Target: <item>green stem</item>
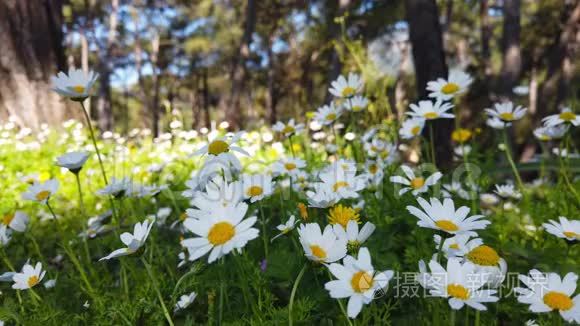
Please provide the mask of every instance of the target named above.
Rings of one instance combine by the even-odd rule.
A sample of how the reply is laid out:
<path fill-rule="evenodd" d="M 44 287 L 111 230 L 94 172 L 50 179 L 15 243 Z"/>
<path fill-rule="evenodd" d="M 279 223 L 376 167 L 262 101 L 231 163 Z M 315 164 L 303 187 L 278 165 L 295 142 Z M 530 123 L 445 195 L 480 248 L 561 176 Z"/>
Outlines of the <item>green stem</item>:
<path fill-rule="evenodd" d="M 506 157 L 511 167 L 517 182 L 519 188 L 522 193 L 524 192 L 524 189 L 522 180 L 516 166 L 511 153 L 511 149 L 508 142 L 507 131 L 506 127 L 503 130 L 503 141 L 504 141 Z"/>
<path fill-rule="evenodd" d="M 352 326 L 353 325 L 348 315 L 346 310 L 345 309 L 341 299 L 337 299 L 338 304 L 342 312 L 345 317 L 346 320 L 350 326 Z M 328 272 L 328 274 L 330 279 L 332 280 L 333 278 L 331 273 L 329 269 Z"/>
<path fill-rule="evenodd" d="M 292 139 L 292 135 L 291 135 L 287 138 L 289 139 L 290 147 L 293 158 L 296 158 L 296 154 L 295 153 Z"/>
<path fill-rule="evenodd" d="M 474 326 L 479 326 L 480 324 L 480 312 L 481 311 L 477 310 L 475 312 L 475 319 Z"/>
<path fill-rule="evenodd" d="M 81 213 L 86 220 L 88 217 L 86 213 L 86 212 L 83 199 L 82 189 L 79 174 L 79 172 L 75 172 L 77 173 L 74 173 L 77 185 L 77 189 L 79 194 L 79 204 L 81 212 Z M 88 262 L 92 261 L 91 260 L 91 258 L 90 251 L 88 245 L 87 237 L 83 237 L 83 243 L 86 257 Z M 85 226 L 85 232 L 88 236 L 88 225 L 86 221 L 84 222 Z"/>
<path fill-rule="evenodd" d="M 444 242 L 446 240 L 445 237 L 441 236 L 441 238 L 437 253 L 435 259 L 438 263 L 441 255 Z"/>
<path fill-rule="evenodd" d="M 297 289 L 298 286 L 306 270 L 308 265 L 307 264 L 309 263 L 305 263 L 305 264 L 299 273 L 294 283 L 291 293 L 289 304 L 288 314 L 289 321 L 289 325 L 292 326 L 293 324 L 292 312 L 295 296 Z"/>
<path fill-rule="evenodd" d="M 152 283 L 157 295 L 158 299 L 160 302 L 165 317 L 169 325 L 174 326 L 174 324 L 172 320 L 168 310 L 163 300 L 162 294 L 161 293 L 158 287 L 150 266 L 149 265 L 142 256 L 140 259 L 145 267 L 149 277 Z"/>
<path fill-rule="evenodd" d="M 261 201 L 258 203 L 261 217 L 262 230 L 262 234 L 264 249 L 264 257 L 267 261 L 268 257 L 268 243 L 266 231 L 266 220 L 263 208 L 262 202 Z"/>
<path fill-rule="evenodd" d="M 429 122 L 429 130 L 430 146 L 432 162 L 435 167 L 437 166 L 436 160 L 436 156 L 434 142 L 434 135 L 433 126 L 432 122 Z"/>
<path fill-rule="evenodd" d="M 101 170 L 102 174 L 104 180 L 106 185 L 108 185 L 108 181 L 104 167 L 100 152 L 98 148 L 92 125 L 91 120 L 86 109 L 84 105 L 84 102 L 80 101 L 81 106 L 88 125 L 91 138 L 97 155 Z"/>

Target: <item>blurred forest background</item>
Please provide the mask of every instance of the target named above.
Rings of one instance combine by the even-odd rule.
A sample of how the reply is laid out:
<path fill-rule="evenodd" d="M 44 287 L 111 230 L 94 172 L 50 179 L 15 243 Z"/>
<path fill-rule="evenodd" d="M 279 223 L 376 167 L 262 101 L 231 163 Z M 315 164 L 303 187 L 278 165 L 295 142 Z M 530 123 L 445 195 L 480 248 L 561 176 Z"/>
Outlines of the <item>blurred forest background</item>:
<path fill-rule="evenodd" d="M 464 122 L 475 120 L 493 101 L 509 98 L 529 107 L 531 116 L 526 127 L 536 126 L 541 118 L 570 102 L 579 95 L 578 73 L 580 34 L 580 0 L 266 0 L 1 0 L 0 5 L 0 117 L 4 120 L 12 115 L 20 126 L 37 128 L 43 123 L 54 125 L 72 117 L 82 117 L 79 108 L 51 93 L 50 76 L 69 67 L 95 70 L 101 76 L 90 104 L 90 112 L 100 129 L 125 133 L 133 128 L 150 128 L 155 136 L 168 129 L 170 121 L 179 119 L 185 127 L 199 128 L 209 126 L 211 121 L 228 120 L 231 129 L 248 129 L 292 117 L 304 119 L 306 114 L 329 100 L 328 85 L 342 72 L 357 71 L 367 80 L 367 94 L 373 103 L 368 122 L 378 122 L 399 117 L 408 104 L 424 97 L 426 81 L 446 76 L 449 69 L 463 69 L 474 76 L 475 82 L 460 104 Z"/>

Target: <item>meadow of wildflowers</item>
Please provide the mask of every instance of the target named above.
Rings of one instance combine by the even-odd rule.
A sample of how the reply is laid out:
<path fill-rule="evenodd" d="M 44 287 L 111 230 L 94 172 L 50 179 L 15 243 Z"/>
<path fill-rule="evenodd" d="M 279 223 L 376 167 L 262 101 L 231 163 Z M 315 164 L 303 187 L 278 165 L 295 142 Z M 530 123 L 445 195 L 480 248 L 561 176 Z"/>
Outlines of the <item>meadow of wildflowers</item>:
<path fill-rule="evenodd" d="M 365 97 L 365 81 L 355 72 L 338 78 L 329 90 L 334 97 L 304 121 L 289 119 L 261 129 L 227 133 L 227 125 L 217 124 L 210 130 L 188 130 L 176 119 L 170 131 L 153 140 L 148 130 L 133 130 L 125 136 L 109 132 L 96 134 L 83 104 L 99 76 L 72 69 L 53 78 L 55 92 L 76 103 L 87 119 L 67 122 L 59 129 L 32 130 L 17 128 L 10 120 L 0 125 L 0 171 L 2 175 L 0 234 L 0 318 L 3 324 L 142 325 L 244 324 L 405 325 L 554 325 L 580 323 L 580 291 L 577 287 L 580 264 L 580 185 L 574 141 L 580 118 L 571 107 L 547 118 L 532 132 L 545 149 L 532 174 L 523 175 L 510 150 L 510 131 L 526 114 L 528 109 L 508 101 L 484 110 L 488 127 L 478 131 L 462 127 L 457 119 L 452 137 L 455 147 L 454 168 L 443 170 L 437 166 L 433 136 L 433 120 L 456 118 L 456 101 L 471 85 L 471 76 L 459 70 L 428 84 L 429 99 L 410 105 L 404 121 L 374 126 L 362 124 L 370 100 Z M 480 132 L 494 135 L 498 150 L 478 147 Z"/>

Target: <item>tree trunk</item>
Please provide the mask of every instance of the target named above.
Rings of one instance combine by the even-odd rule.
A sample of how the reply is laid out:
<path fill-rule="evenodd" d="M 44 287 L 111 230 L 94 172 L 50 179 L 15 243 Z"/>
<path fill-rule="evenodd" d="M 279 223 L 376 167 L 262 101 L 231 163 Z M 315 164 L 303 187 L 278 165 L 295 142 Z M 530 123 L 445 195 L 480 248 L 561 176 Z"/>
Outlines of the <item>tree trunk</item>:
<path fill-rule="evenodd" d="M 428 82 L 441 77 L 446 78 L 448 71 L 444 53 L 441 27 L 439 21 L 439 13 L 435 0 L 406 0 L 406 13 L 410 31 L 410 38 L 416 75 L 416 86 L 419 99 L 427 99 L 428 94 L 426 88 Z M 434 121 L 434 140 L 437 145 L 436 150 L 436 155 L 437 163 L 442 167 L 448 167 L 452 161 L 452 149 L 450 141 L 450 135 L 453 127 L 453 123 L 452 119 L 439 119 Z"/>
<path fill-rule="evenodd" d="M 338 0 L 338 6 L 331 4 L 328 9 L 329 14 L 327 18 L 327 24 L 329 24 L 329 40 L 337 43 L 331 48 L 329 67 L 327 78 L 328 90 L 332 82 L 337 79 L 341 72 L 342 66 L 336 47 L 341 36 L 341 32 L 340 25 L 335 22 L 335 18 L 342 16 L 351 4 L 351 0 Z M 330 102 L 334 96 L 327 90 L 324 102 Z"/>
<path fill-rule="evenodd" d="M 112 60 L 113 50 L 115 43 L 118 21 L 119 0 L 111 0 L 111 11 L 109 15 L 109 27 L 106 46 L 104 50 L 104 54 L 100 59 L 99 67 L 100 79 L 98 94 L 97 106 L 98 126 L 103 131 L 112 129 L 113 125 L 112 98 L 111 94 L 110 77 L 113 69 L 112 64 Z"/>
<path fill-rule="evenodd" d="M 229 123 L 231 128 L 235 129 L 239 128 L 242 122 L 242 117 L 240 105 L 241 97 L 247 76 L 246 63 L 250 54 L 250 46 L 255 28 L 256 20 L 256 11 L 255 0 L 247 0 L 244 27 L 244 31 L 239 49 L 239 56 L 234 60 L 231 75 L 232 84 L 228 104 L 225 109 L 226 115 L 226 119 Z"/>
<path fill-rule="evenodd" d="M 67 110 L 65 101 L 61 100 L 57 94 L 53 92 L 50 77 L 58 71 L 66 69 L 66 59 L 62 46 L 63 37 L 61 28 L 62 22 L 62 2 L 58 0 L 1 0 L 0 5 L 0 42 L 1 46 L 0 55 L 0 115 L 5 116 L 10 115 L 14 117 L 19 125 L 38 128 L 41 123 L 57 124 L 66 118 L 70 118 L 72 114 Z"/>
<path fill-rule="evenodd" d="M 541 86 L 540 94 L 538 97 L 537 113 L 538 118 L 543 117 L 551 111 L 557 109 L 564 99 L 569 91 L 569 84 L 572 77 L 572 67 L 573 49 L 579 45 L 576 39 L 579 30 L 580 22 L 580 1 L 577 1 L 575 5 L 567 6 L 562 15 L 563 28 L 561 32 L 555 40 L 548 53 L 548 60 L 547 77 Z"/>
<path fill-rule="evenodd" d="M 522 62 L 520 44 L 520 34 L 521 30 L 520 21 L 520 12 L 521 0 L 504 0 L 503 5 L 503 30 L 502 45 L 503 57 L 499 85 L 499 94 L 503 97 L 507 97 L 511 95 L 512 91 L 520 76 L 522 68 Z"/>
<path fill-rule="evenodd" d="M 491 59 L 490 42 L 492 30 L 490 25 L 488 13 L 489 9 L 489 0 L 480 0 L 480 29 L 481 47 L 481 51 L 482 61 L 484 66 L 485 80 L 487 85 L 487 80 L 491 75 Z"/>
<path fill-rule="evenodd" d="M 269 41 L 267 53 L 269 65 L 268 74 L 268 98 L 269 120 L 271 125 L 275 124 L 277 120 L 277 113 L 276 108 L 278 100 L 278 96 L 276 86 L 276 78 L 275 72 L 276 66 L 275 62 L 276 58 L 273 52 L 272 48 L 274 37 L 272 36 Z"/>
<path fill-rule="evenodd" d="M 204 68 L 203 71 L 203 105 L 205 121 L 205 127 L 210 128 L 211 124 L 210 110 L 209 105 L 210 105 L 209 100 L 209 92 L 208 77 L 209 71 L 208 73 L 208 68 Z"/>

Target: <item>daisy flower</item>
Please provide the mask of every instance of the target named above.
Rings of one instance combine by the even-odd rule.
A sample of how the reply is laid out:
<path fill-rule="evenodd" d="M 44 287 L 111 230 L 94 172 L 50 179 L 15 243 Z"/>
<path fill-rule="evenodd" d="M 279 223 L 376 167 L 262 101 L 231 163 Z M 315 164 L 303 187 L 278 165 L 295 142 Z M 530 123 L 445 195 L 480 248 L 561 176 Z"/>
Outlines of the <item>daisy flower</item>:
<path fill-rule="evenodd" d="M 108 185 L 101 189 L 97 190 L 96 194 L 102 196 L 112 196 L 116 198 L 120 198 L 126 195 L 131 193 L 132 183 L 130 179 L 126 177 L 119 179 L 113 177 L 110 181 Z"/>
<path fill-rule="evenodd" d="M 342 259 L 347 253 L 347 244 L 345 239 L 339 239 L 335 234 L 331 225 L 327 225 L 323 232 L 317 223 L 301 224 L 298 229 L 299 239 L 307 258 L 312 261 L 322 263 L 331 263 Z"/>
<path fill-rule="evenodd" d="M 186 212 L 189 217 L 196 218 L 202 218 L 207 215 L 211 215 L 217 205 L 218 206 L 225 207 L 238 204 L 243 199 L 242 185 L 240 181 L 233 182 L 229 182 L 220 176 L 214 178 L 211 182 L 208 182 L 205 188 L 205 192 L 199 192 L 195 198 L 191 200 L 191 205 L 197 208 L 186 209 Z"/>
<path fill-rule="evenodd" d="M 112 252 L 108 256 L 102 257 L 99 261 L 105 260 L 109 260 L 115 258 L 132 254 L 138 251 L 145 243 L 148 237 L 152 227 L 154 223 L 146 220 L 141 223 L 136 223 L 134 227 L 133 233 L 125 232 L 119 236 L 121 240 L 127 247 L 118 249 Z"/>
<path fill-rule="evenodd" d="M 329 125 L 333 123 L 342 115 L 342 110 L 338 107 L 337 107 L 333 103 L 319 107 L 313 118 L 321 124 L 321 125 L 325 126 Z"/>
<path fill-rule="evenodd" d="M 230 137 L 216 137 L 207 144 L 195 152 L 194 155 L 208 155 L 209 160 L 216 160 L 220 162 L 228 163 L 238 171 L 242 169 L 241 163 L 238 159 L 232 152 L 237 152 L 247 156 L 251 155 L 240 147 L 233 145 L 240 140 L 242 133 L 237 133 Z"/>
<path fill-rule="evenodd" d="M 297 124 L 294 119 L 290 119 L 287 123 L 284 123 L 280 121 L 273 125 L 272 129 L 276 132 L 280 133 L 287 137 L 298 134 L 302 131 L 304 130 L 304 124 Z"/>
<path fill-rule="evenodd" d="M 341 98 L 349 98 L 362 91 L 363 86 L 363 82 L 359 75 L 350 72 L 347 79 L 343 75 L 339 76 L 337 80 L 331 82 L 331 86 L 328 91 L 335 96 Z"/>
<path fill-rule="evenodd" d="M 486 120 L 486 124 L 490 127 L 497 130 L 502 130 L 506 128 L 507 127 L 511 126 L 511 123 L 505 123 L 500 119 L 496 117 L 491 117 Z"/>
<path fill-rule="evenodd" d="M 489 207 L 497 205 L 500 201 L 499 197 L 494 194 L 490 193 L 485 193 L 480 195 L 480 201 L 483 207 Z"/>
<path fill-rule="evenodd" d="M 89 156 L 89 152 L 69 152 L 62 155 L 57 158 L 56 165 L 67 169 L 73 173 L 78 173 L 82 168 Z"/>
<path fill-rule="evenodd" d="M 567 125 L 556 125 L 558 126 L 536 128 L 533 132 L 534 136 L 540 141 L 550 141 L 560 139 L 564 136 L 568 129 Z"/>
<path fill-rule="evenodd" d="M 350 221 L 354 221 L 355 223 L 359 223 L 359 216 L 358 211 L 350 207 L 339 204 L 329 209 L 328 218 L 330 224 L 335 225 L 340 225 L 345 229 Z"/>
<path fill-rule="evenodd" d="M 92 88 L 98 77 L 98 74 L 91 71 L 87 72 L 87 73 L 80 69 L 69 68 L 68 75 L 63 72 L 59 72 L 56 76 L 51 77 L 53 85 L 53 90 L 62 96 L 67 97 L 75 101 L 82 101 L 91 95 Z"/>
<path fill-rule="evenodd" d="M 578 275 L 572 272 L 567 274 L 563 279 L 556 273 L 549 273 L 545 274 L 537 270 L 531 270 L 528 275 L 519 275 L 519 279 L 527 288 L 518 287 L 514 288 L 515 292 L 520 295 L 517 298 L 520 303 L 529 304 L 529 311 L 536 313 L 540 313 L 549 312 L 554 310 L 558 311 L 563 319 L 571 323 L 575 322 L 580 323 L 580 294 L 572 298 L 577 286 Z"/>
<path fill-rule="evenodd" d="M 496 185 L 495 186 L 494 194 L 495 192 L 496 194 L 504 199 L 508 199 L 512 198 L 513 199 L 518 200 L 522 197 L 521 193 L 516 190 L 515 191 L 514 185 L 510 184 L 498 185 L 500 184 Z"/>
<path fill-rule="evenodd" d="M 338 202 L 340 199 L 330 186 L 326 184 L 322 183 L 315 183 L 312 190 L 307 190 L 306 194 L 310 207 L 322 208 L 326 208 L 331 206 Z"/>
<path fill-rule="evenodd" d="M 176 304 L 174 310 L 174 312 L 185 309 L 193 303 L 198 293 L 194 292 L 189 293 L 191 294 L 180 296 L 179 300 Z"/>
<path fill-rule="evenodd" d="M 461 198 L 466 200 L 470 199 L 470 195 L 468 191 L 464 189 L 461 183 L 457 181 L 452 181 L 452 183 L 448 184 L 443 184 L 443 190 L 442 192 L 444 197 L 451 198 L 455 195 L 456 195 Z"/>
<path fill-rule="evenodd" d="M 462 71 L 458 70 L 453 70 L 449 72 L 448 79 L 439 78 L 435 81 L 431 81 L 427 83 L 426 89 L 430 92 L 429 97 L 435 98 L 441 101 L 446 101 L 452 99 L 456 95 L 464 93 L 472 82 L 472 79 L 470 75 Z"/>
<path fill-rule="evenodd" d="M 462 144 L 470 140 L 473 134 L 469 129 L 462 128 L 458 128 L 452 132 L 451 137 L 452 140 L 457 143 Z"/>
<path fill-rule="evenodd" d="M 433 281 L 429 283 L 431 295 L 450 299 L 448 301 L 451 308 L 455 310 L 460 310 L 465 304 L 475 309 L 484 311 L 488 309 L 481 303 L 492 302 L 496 302 L 500 299 L 496 295 L 497 291 L 489 289 L 480 289 L 487 281 L 487 274 L 476 272 L 476 266 L 469 262 L 462 263 L 458 258 L 450 258 L 447 262 L 447 269 L 443 268 L 439 263 L 433 260 L 428 263 L 431 271 L 430 278 Z"/>
<path fill-rule="evenodd" d="M 448 113 L 446 112 L 452 108 L 453 108 L 453 105 L 449 103 L 444 103 L 440 100 L 438 100 L 434 103 L 428 100 L 426 101 L 421 101 L 417 104 L 413 103 L 409 105 L 411 110 L 412 111 L 405 113 L 413 118 L 420 118 L 428 120 L 432 120 L 442 118 L 454 118 L 454 114 Z"/>
<path fill-rule="evenodd" d="M 424 193 L 428 191 L 429 187 L 435 185 L 443 176 L 441 172 L 436 172 L 431 175 L 426 179 L 421 176 L 416 176 L 412 169 L 406 165 L 401 165 L 400 169 L 401 168 L 405 175 L 406 176 L 392 176 L 389 180 L 393 183 L 397 183 L 406 186 L 399 190 L 398 194 L 402 195 L 409 191 L 411 191 L 414 196 L 416 196 L 421 193 Z"/>
<path fill-rule="evenodd" d="M 367 107 L 369 103 L 368 99 L 363 96 L 359 95 L 357 95 L 345 101 L 344 105 L 347 110 L 354 112 L 359 112 L 367 108 Z"/>
<path fill-rule="evenodd" d="M 363 175 L 356 175 L 357 168 L 355 163 L 343 160 L 336 161 L 321 171 L 318 176 L 321 181 L 336 194 L 337 198 L 341 199 L 348 198 L 358 198 L 359 196 L 358 192 L 365 188 L 367 184 L 366 180 L 367 178 Z"/>
<path fill-rule="evenodd" d="M 470 239 L 478 235 L 474 232 L 466 232 L 464 233 L 458 234 L 452 237 L 446 238 L 444 239 L 439 235 L 434 235 L 434 241 L 436 245 L 436 248 L 440 248 L 440 247 L 446 258 L 462 256 L 464 252 L 468 251 L 467 246 L 468 242 L 473 242 L 477 244 L 483 244 L 483 242 L 480 238 Z M 443 240 L 443 245 L 441 246 L 442 238 Z"/>
<path fill-rule="evenodd" d="M 412 118 L 404 121 L 400 129 L 399 130 L 399 134 L 401 138 L 406 139 L 412 139 L 420 135 L 421 135 L 423 129 L 425 124 L 425 119 L 421 118 Z"/>
<path fill-rule="evenodd" d="M 565 239 L 569 241 L 580 241 L 580 220 L 569 220 L 563 216 L 559 216 L 559 224 L 557 221 L 549 219 L 548 223 L 544 223 L 543 226 L 547 232 L 557 237 Z"/>
<path fill-rule="evenodd" d="M 250 202 L 255 203 L 253 202 L 259 201 L 268 196 L 272 194 L 272 179 L 270 175 L 266 174 L 258 174 L 250 175 L 246 174 L 242 176 L 242 187 L 243 195 L 245 199 L 250 199 Z"/>
<path fill-rule="evenodd" d="M 347 243 L 347 248 L 349 252 L 356 252 L 360 247 L 372 234 L 375 231 L 376 227 L 373 223 L 366 222 L 360 230 L 357 221 L 350 220 L 345 228 L 339 224 L 334 224 L 333 229 L 336 235 L 340 239 L 345 239 Z"/>
<path fill-rule="evenodd" d="M 376 273 L 372 264 L 370 254 L 367 248 L 360 248 L 357 259 L 351 256 L 346 256 L 343 260 L 343 264 L 333 263 L 328 267 L 333 276 L 338 279 L 330 281 L 325 284 L 325 289 L 328 290 L 331 297 L 336 299 L 349 298 L 347 308 L 347 314 L 349 318 L 355 318 L 360 312 L 363 305 L 368 304 L 373 300 L 377 291 L 381 291 L 386 287 L 395 273 L 391 270 Z"/>
<path fill-rule="evenodd" d="M 12 213 L 5 214 L 1 221 L 0 221 L 2 225 L 13 230 L 17 232 L 24 232 L 26 229 L 29 222 L 29 216 L 25 213 L 21 211 L 16 211 Z"/>
<path fill-rule="evenodd" d="M 43 183 L 36 182 L 30 186 L 26 192 L 22 194 L 22 198 L 26 200 L 37 201 L 35 202 L 46 203 L 49 198 L 56 193 L 59 187 L 59 182 L 55 179 L 50 179 Z"/>
<path fill-rule="evenodd" d="M 296 158 L 286 158 L 276 161 L 272 166 L 272 171 L 274 176 L 285 175 L 291 175 L 289 176 L 296 175 L 302 169 L 306 167 L 306 163 L 304 160 Z"/>
<path fill-rule="evenodd" d="M 574 126 L 580 126 L 580 115 L 573 113 L 570 108 L 564 108 L 559 114 L 551 115 L 544 118 L 542 120 L 545 126 L 550 127 L 566 124 L 570 124 Z"/>
<path fill-rule="evenodd" d="M 287 234 L 294 229 L 294 228 L 296 224 L 296 219 L 294 215 L 291 215 L 286 223 L 281 224 L 276 227 L 280 232 L 279 234 L 274 237 L 273 237 L 271 241 L 273 241 L 283 235 Z"/>
<path fill-rule="evenodd" d="M 479 238 L 475 238 L 466 243 L 457 255 L 459 257 L 463 257 L 467 261 L 472 263 L 476 267 L 476 271 L 488 275 L 487 284 L 492 288 L 498 288 L 505 279 L 507 272 L 507 263 L 504 259 L 500 257 L 496 250 L 491 247 L 484 244 Z"/>
<path fill-rule="evenodd" d="M 185 220 L 184 227 L 198 237 L 184 239 L 181 244 L 188 249 L 190 261 L 194 261 L 211 251 L 208 258 L 208 263 L 212 263 L 218 259 L 228 254 L 234 249 L 240 251 L 249 241 L 258 237 L 259 233 L 258 229 L 251 227 L 257 222 L 257 217 L 254 216 L 243 219 L 248 209 L 248 205 L 243 202 L 236 204 L 231 204 L 224 206 L 216 205 L 212 212 L 201 218 L 189 218 Z"/>
<path fill-rule="evenodd" d="M 38 262 L 34 267 L 27 263 L 23 266 L 21 273 L 15 273 L 12 278 L 14 282 L 12 286 L 13 289 L 22 290 L 30 289 L 40 283 L 47 272 L 42 270 L 42 263 Z"/>
<path fill-rule="evenodd" d="M 503 103 L 495 103 L 493 109 L 487 108 L 486 107 L 485 111 L 489 116 L 491 118 L 496 118 L 500 120 L 505 123 L 509 123 L 514 121 L 519 120 L 527 113 L 527 109 L 521 106 L 514 107 L 514 104 L 511 102 L 505 102 Z"/>
<path fill-rule="evenodd" d="M 368 181 L 373 185 L 378 186 L 382 184 L 382 182 L 384 175 L 384 165 L 382 161 L 383 160 L 370 160 L 366 162 L 365 163 L 365 171 L 368 177 Z"/>
<path fill-rule="evenodd" d="M 418 196 L 417 200 L 423 211 L 413 206 L 406 206 L 407 210 L 413 215 L 419 218 L 417 225 L 427 228 L 444 231 L 453 235 L 476 230 L 484 229 L 492 222 L 485 220 L 481 220 L 484 216 L 480 215 L 468 216 L 470 209 L 465 206 L 460 207 L 456 211 L 454 201 L 448 198 L 444 199 L 443 204 L 438 198 L 431 198 L 430 203 Z"/>

